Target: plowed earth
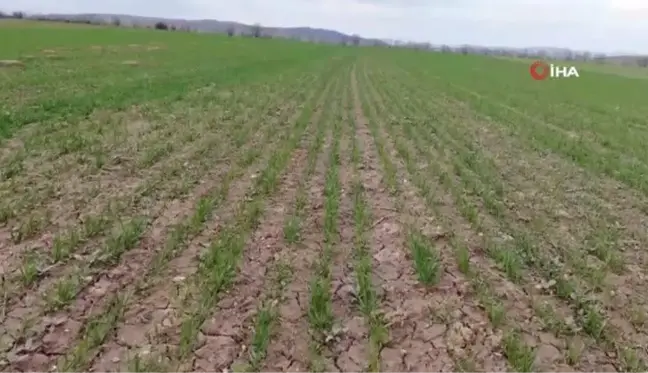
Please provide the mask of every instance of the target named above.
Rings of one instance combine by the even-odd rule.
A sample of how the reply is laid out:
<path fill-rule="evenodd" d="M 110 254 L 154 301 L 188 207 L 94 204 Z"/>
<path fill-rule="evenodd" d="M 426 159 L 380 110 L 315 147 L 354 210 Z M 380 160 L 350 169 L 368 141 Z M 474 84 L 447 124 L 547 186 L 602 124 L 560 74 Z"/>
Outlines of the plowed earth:
<path fill-rule="evenodd" d="M 371 58 L 342 50 L 335 56 L 308 60 L 228 86 L 197 86 L 169 101 L 142 101 L 126 110 L 96 108 L 90 116 L 68 118 L 65 125 L 48 121 L 22 126 L 2 143 L 0 255 L 2 275 L 0 345 L 0 366 L 3 371 L 620 371 L 645 371 L 648 345 L 646 283 L 648 230 L 646 200 L 641 188 L 566 157 L 556 148 L 546 153 L 533 140 L 534 130 L 547 138 L 568 130 L 491 96 L 465 81 L 445 80 L 406 60 Z M 593 130 L 579 134 L 592 150 L 597 145 Z M 514 121 L 525 119 L 537 127 L 518 132 Z M 16 100 L 14 110 L 24 110 Z"/>

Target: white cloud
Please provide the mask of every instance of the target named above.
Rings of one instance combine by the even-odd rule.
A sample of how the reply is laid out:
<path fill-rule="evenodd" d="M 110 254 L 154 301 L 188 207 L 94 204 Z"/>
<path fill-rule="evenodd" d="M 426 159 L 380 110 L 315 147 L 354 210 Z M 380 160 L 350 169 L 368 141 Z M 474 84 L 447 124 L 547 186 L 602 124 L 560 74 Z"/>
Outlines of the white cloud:
<path fill-rule="evenodd" d="M 638 11 L 636 10 L 644 11 L 648 10 L 648 6 L 647 6 L 645 1 L 641 0 L 608 0 L 607 3 L 608 7 L 625 11 Z"/>
<path fill-rule="evenodd" d="M 648 35 L 648 0 L 413 0 L 239 0 L 228 2 L 221 0 L 114 0 L 108 2 L 99 2 L 92 0 L 21 0 L 19 4 L 26 11 L 60 12 L 102 12 L 189 18 L 209 18 L 279 26 L 306 26 L 327 28 L 374 37 L 427 41 L 434 43 L 524 46 L 553 46 L 609 52 L 622 51 L 648 53 L 648 46 L 644 35 Z M 12 10 L 17 5 L 13 0 L 0 0 L 0 9 Z"/>
<path fill-rule="evenodd" d="M 608 0 L 608 8 L 612 17 L 632 22 L 632 24 L 627 26 L 640 27 L 644 29 L 648 26 L 648 1 L 642 0 Z"/>

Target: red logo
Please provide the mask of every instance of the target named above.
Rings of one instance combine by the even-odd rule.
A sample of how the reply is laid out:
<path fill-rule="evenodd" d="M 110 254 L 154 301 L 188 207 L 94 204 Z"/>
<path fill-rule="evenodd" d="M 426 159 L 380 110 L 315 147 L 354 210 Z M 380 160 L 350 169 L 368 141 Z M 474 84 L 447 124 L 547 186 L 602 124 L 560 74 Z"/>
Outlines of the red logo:
<path fill-rule="evenodd" d="M 535 80 L 543 80 L 547 78 L 550 74 L 550 66 L 547 64 L 541 61 L 535 61 L 535 62 L 531 64 L 529 70 L 531 77 Z"/>

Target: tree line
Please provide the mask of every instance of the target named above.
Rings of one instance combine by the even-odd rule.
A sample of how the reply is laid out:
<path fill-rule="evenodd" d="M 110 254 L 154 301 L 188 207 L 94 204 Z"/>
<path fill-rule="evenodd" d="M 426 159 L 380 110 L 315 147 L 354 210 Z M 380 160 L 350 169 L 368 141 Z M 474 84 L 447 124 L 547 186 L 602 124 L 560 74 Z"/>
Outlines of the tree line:
<path fill-rule="evenodd" d="M 423 43 L 394 41 L 386 46 L 393 47 L 406 48 L 425 51 L 433 51 L 445 53 L 454 53 L 466 55 L 473 54 L 510 57 L 542 59 L 546 58 L 559 59 L 570 61 L 589 61 L 597 63 L 605 63 L 608 58 L 605 54 L 594 54 L 586 52 L 565 51 L 559 55 L 551 55 L 545 51 L 533 51 L 522 49 L 493 48 L 463 45 L 465 46 L 452 47 L 448 45 L 434 46 L 430 43 Z M 152 25 L 141 25 L 137 24 L 123 25 L 119 17 L 114 17 L 110 20 L 86 19 L 74 17 L 64 19 L 37 15 L 29 16 L 23 11 L 4 12 L 0 10 L 0 19 L 24 19 L 72 23 L 79 23 L 99 25 L 112 25 L 118 27 L 144 27 L 164 31 L 183 31 L 187 32 L 194 31 L 186 24 L 177 25 L 160 20 Z M 272 38 L 271 34 L 265 31 L 259 23 L 238 30 L 233 24 L 226 27 L 225 32 L 228 36 L 233 37 L 238 35 L 256 38 Z M 339 44 L 357 46 L 362 45 L 362 39 L 358 34 L 340 39 Z M 638 56 L 632 60 L 637 66 L 648 67 L 648 56 Z M 371 43 L 363 43 L 383 47 L 386 43 L 375 41 Z M 317 41 L 315 40 L 307 40 L 299 39 L 303 41 Z"/>

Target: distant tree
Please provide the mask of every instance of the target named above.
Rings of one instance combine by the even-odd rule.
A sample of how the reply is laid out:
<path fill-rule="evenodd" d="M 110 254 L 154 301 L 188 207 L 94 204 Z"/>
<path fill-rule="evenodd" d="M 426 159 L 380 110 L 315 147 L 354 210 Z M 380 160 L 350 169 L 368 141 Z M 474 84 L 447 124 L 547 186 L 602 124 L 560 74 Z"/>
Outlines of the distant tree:
<path fill-rule="evenodd" d="M 359 35 L 355 34 L 351 36 L 351 42 L 354 46 L 358 46 L 360 43 L 360 39 L 361 39 Z"/>
<path fill-rule="evenodd" d="M 2 11 L 0 11 L 0 19 L 3 18 L 7 18 L 9 17 L 8 14 Z"/>
<path fill-rule="evenodd" d="M 24 12 L 18 11 L 16 11 L 12 13 L 12 17 L 18 19 L 23 19 L 24 17 Z"/>
<path fill-rule="evenodd" d="M 154 27 L 158 30 L 168 30 L 168 27 L 166 23 L 162 22 L 157 22 Z"/>
<path fill-rule="evenodd" d="M 452 52 L 451 48 L 447 45 L 442 45 L 441 47 L 441 51 L 444 53 L 448 53 Z"/>
<path fill-rule="evenodd" d="M 235 30 L 234 26 L 230 25 L 231 26 L 228 26 L 226 31 L 228 36 L 231 37 L 235 35 Z"/>
<path fill-rule="evenodd" d="M 176 26 L 175 25 L 171 25 L 169 28 L 169 30 L 174 31 L 176 30 Z"/>
<path fill-rule="evenodd" d="M 256 38 L 260 38 L 262 34 L 262 26 L 259 24 L 257 23 L 253 25 L 251 31 L 252 36 Z"/>
<path fill-rule="evenodd" d="M 114 17 L 111 22 L 113 26 L 115 26 L 119 27 L 121 25 L 121 21 L 118 17 Z"/>
<path fill-rule="evenodd" d="M 648 57 L 643 57 L 638 59 L 637 64 L 641 67 L 648 67 Z"/>
<path fill-rule="evenodd" d="M 601 64 L 605 63 L 606 55 L 603 53 L 599 53 L 594 56 L 594 59 L 597 64 Z"/>

